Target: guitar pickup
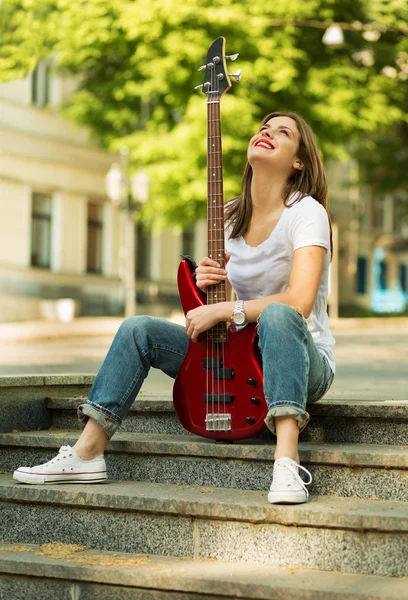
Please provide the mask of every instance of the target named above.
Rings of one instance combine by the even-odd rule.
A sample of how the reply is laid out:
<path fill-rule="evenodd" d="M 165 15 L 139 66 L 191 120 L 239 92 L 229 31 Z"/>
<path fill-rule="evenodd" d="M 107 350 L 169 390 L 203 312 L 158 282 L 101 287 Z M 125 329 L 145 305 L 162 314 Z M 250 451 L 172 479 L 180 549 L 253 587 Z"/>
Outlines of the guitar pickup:
<path fill-rule="evenodd" d="M 223 367 L 223 360 L 220 358 L 204 358 L 202 362 L 202 366 L 206 369 L 211 370 L 215 369 L 219 369 Z"/>
<path fill-rule="evenodd" d="M 203 394 L 202 397 L 203 401 L 207 403 L 227 403 L 225 404 L 232 403 L 234 400 L 234 395 L 230 394 Z"/>
<path fill-rule="evenodd" d="M 213 374 L 214 379 L 219 380 L 232 380 L 235 374 L 234 370 L 231 368 L 226 368 L 224 369 L 216 369 Z"/>

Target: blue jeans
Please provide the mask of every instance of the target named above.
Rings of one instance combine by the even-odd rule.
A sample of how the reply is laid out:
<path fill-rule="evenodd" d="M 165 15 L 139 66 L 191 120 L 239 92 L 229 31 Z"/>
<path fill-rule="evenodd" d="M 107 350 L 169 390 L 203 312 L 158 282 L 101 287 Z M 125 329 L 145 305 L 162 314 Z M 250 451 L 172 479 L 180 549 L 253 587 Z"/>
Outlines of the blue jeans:
<path fill-rule="evenodd" d="M 93 384 L 86 402 L 78 407 L 78 418 L 85 423 L 89 417 L 94 418 L 110 439 L 119 427 L 136 397 L 151 367 L 158 368 L 171 377 L 175 378 L 185 358 L 190 342 L 184 327 L 161 319 L 148 316 L 126 318 L 120 327 Z M 264 423 L 274 432 L 274 416 L 289 415 L 295 417 L 301 430 L 307 425 L 309 418 L 306 408 L 307 403 L 315 402 L 325 394 L 331 385 L 334 376 L 326 360 L 317 350 L 304 318 L 294 309 L 284 304 L 271 304 L 262 313 L 258 323 L 259 345 L 263 363 L 264 389 L 269 411 Z"/>

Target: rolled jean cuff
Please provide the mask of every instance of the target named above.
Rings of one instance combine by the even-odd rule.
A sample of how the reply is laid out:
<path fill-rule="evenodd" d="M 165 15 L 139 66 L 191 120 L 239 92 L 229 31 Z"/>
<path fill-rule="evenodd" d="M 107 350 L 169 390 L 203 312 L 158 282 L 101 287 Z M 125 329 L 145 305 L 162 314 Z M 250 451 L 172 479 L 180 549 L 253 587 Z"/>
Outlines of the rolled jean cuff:
<path fill-rule="evenodd" d="M 87 402 L 78 406 L 77 413 L 80 422 L 86 423 L 90 417 L 94 419 L 99 426 L 101 427 L 108 437 L 110 439 L 122 423 L 115 417 L 113 415 L 107 414 L 106 409 L 103 409 L 97 405 L 92 404 Z"/>
<path fill-rule="evenodd" d="M 274 418 L 278 416 L 290 416 L 296 419 L 299 426 L 299 434 L 306 427 L 310 419 L 310 415 L 304 409 L 291 405 L 277 405 L 271 407 L 264 421 L 269 430 L 276 435 L 275 419 Z"/>

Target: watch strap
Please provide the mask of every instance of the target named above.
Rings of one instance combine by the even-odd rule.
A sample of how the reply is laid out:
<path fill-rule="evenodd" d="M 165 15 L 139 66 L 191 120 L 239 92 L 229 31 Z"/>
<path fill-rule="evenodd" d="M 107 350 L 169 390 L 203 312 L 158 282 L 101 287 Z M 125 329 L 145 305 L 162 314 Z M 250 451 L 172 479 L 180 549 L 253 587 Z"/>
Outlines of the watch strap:
<path fill-rule="evenodd" d="M 245 320 L 243 324 L 247 324 L 247 320 L 246 315 L 244 309 L 244 301 L 242 300 L 236 300 L 234 308 L 232 315 L 232 321 L 235 322 L 234 319 L 234 315 L 238 314 L 242 314 L 243 315 Z"/>

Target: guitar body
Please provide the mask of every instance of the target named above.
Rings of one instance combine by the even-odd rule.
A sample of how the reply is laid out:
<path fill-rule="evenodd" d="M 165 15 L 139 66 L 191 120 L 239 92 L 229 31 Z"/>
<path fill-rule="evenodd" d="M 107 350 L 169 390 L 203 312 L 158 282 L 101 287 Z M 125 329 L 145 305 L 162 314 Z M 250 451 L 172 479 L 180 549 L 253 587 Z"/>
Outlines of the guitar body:
<path fill-rule="evenodd" d="M 212 439 L 230 441 L 252 437 L 265 428 L 264 421 L 268 411 L 263 391 L 263 379 L 256 324 L 247 324 L 242 330 L 228 329 L 227 323 L 221 322 L 199 336 L 196 343 L 191 342 L 184 362 L 175 381 L 173 391 L 174 406 L 179 419 L 184 428 L 195 434 Z M 224 214 L 220 109 L 220 100 L 231 86 L 230 76 L 239 80 L 240 71 L 231 76 L 226 67 L 226 60 L 235 60 L 238 55 L 225 56 L 225 39 L 219 36 L 208 49 L 207 62 L 199 70 L 205 69 L 204 83 L 200 86 L 207 97 L 207 173 L 208 195 L 207 199 L 208 257 L 218 262 L 221 268 L 225 268 Z M 226 287 L 225 280 L 207 287 L 207 294 L 197 288 L 194 277 L 195 265 L 191 259 L 181 261 L 178 272 L 178 287 L 184 313 L 206 304 L 215 304 L 226 300 Z"/>
<path fill-rule="evenodd" d="M 173 397 L 176 413 L 183 427 L 192 433 L 217 440 L 237 440 L 254 436 L 265 428 L 264 420 L 268 410 L 263 391 L 263 379 L 261 358 L 257 342 L 256 324 L 250 323 L 242 331 L 228 331 L 228 342 L 221 344 L 211 344 L 213 351 L 209 352 L 206 333 L 201 334 L 196 343 L 191 342 L 184 362 L 174 383 Z M 184 313 L 206 303 L 206 295 L 197 288 L 193 277 L 194 269 L 186 259 L 180 263 L 178 274 L 178 286 Z M 207 429 L 206 418 L 208 414 L 213 415 L 229 414 L 230 430 L 219 431 Z M 222 366 L 211 369 L 204 367 L 209 358 L 222 359 Z M 217 379 L 222 376 L 225 368 L 230 379 Z M 214 400 L 206 401 L 206 396 L 214 396 Z"/>

